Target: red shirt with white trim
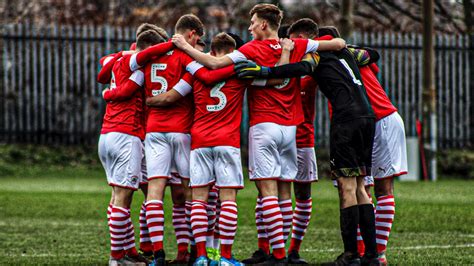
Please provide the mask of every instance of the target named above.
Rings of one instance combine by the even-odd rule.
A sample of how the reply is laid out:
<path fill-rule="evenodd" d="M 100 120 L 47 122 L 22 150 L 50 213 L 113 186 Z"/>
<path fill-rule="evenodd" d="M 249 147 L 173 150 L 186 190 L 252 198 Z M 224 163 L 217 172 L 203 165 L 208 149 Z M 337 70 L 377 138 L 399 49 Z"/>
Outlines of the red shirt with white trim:
<path fill-rule="evenodd" d="M 281 125 L 287 126 L 298 125 L 304 120 L 300 96 L 299 85 L 299 78 L 294 78 L 290 79 L 286 79 L 284 83 L 279 86 L 250 89 L 248 93 L 248 99 L 250 114 L 250 126 L 265 122 L 272 122 Z M 265 40 L 254 40 L 247 43 L 235 51 L 227 55 L 231 58 L 234 64 L 247 59 L 254 61 L 258 64 L 264 66 L 274 66 L 280 59 L 282 50 L 278 40 L 274 39 L 269 39 Z M 319 44 L 316 40 L 293 39 L 295 45 L 290 57 L 290 63 L 299 62 L 306 53 L 316 51 Z"/>
<path fill-rule="evenodd" d="M 118 101 L 109 101 L 107 104 L 102 126 L 101 134 L 105 134 L 111 132 L 118 132 L 136 136 L 143 140 L 145 135 L 143 123 L 144 119 L 144 95 L 143 90 L 136 90 L 129 98 Z M 110 89 L 113 90 L 122 85 L 130 79 L 134 81 L 137 85 L 142 86 L 144 81 L 144 77 L 143 72 L 139 71 L 132 72 L 130 65 L 130 61 L 131 55 L 125 55 L 118 60 L 114 65 L 112 69 L 112 76 L 110 85 Z"/>
<path fill-rule="evenodd" d="M 397 111 L 397 108 L 392 104 L 385 91 L 382 87 L 377 78 L 376 75 L 370 66 L 364 66 L 359 68 L 362 79 L 363 84 L 366 89 L 367 95 L 372 107 L 376 117 L 376 121 L 377 121 Z"/>
<path fill-rule="evenodd" d="M 296 134 L 296 138 L 297 148 L 310 148 L 314 147 L 314 132 L 315 110 L 315 104 L 316 90 L 317 84 L 315 80 L 309 76 L 304 76 L 300 78 L 301 97 L 304 116 L 304 121 L 297 126 Z"/>
<path fill-rule="evenodd" d="M 194 60 L 180 49 L 173 49 L 167 53 L 150 61 L 144 68 L 145 78 L 145 91 L 147 97 L 155 96 L 172 89 L 186 72 L 186 66 Z M 192 125 L 194 107 L 192 93 L 182 98 L 172 105 L 163 107 L 152 107 L 148 108 L 146 132 L 170 132 L 189 133 Z"/>

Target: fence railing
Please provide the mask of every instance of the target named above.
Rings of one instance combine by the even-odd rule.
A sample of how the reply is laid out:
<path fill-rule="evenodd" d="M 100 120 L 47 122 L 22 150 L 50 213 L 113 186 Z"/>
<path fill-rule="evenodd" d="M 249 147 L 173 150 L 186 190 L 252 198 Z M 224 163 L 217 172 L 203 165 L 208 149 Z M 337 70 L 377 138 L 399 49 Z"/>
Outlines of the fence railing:
<path fill-rule="evenodd" d="M 0 46 L 2 53 L 2 61 L 0 71 L 2 78 L 0 93 L 1 100 L 0 115 L 0 142 L 21 142 L 51 144 L 96 144 L 100 129 L 105 102 L 100 98 L 100 93 L 104 86 L 97 83 L 96 78 L 99 68 L 98 59 L 106 54 L 126 49 L 134 39 L 134 29 L 126 27 L 120 28 L 105 26 L 51 26 L 38 28 L 32 25 L 3 25 Z M 469 46 L 468 36 L 436 36 L 436 82 L 438 111 L 438 137 L 440 148 L 472 147 L 472 84 L 470 55 L 473 51 Z M 421 117 L 422 67 L 422 37 L 418 34 L 372 33 L 355 33 L 351 43 L 374 47 L 380 51 L 381 55 L 379 79 L 404 119 L 408 137 L 416 135 L 415 126 L 416 119 Z M 317 143 L 321 146 L 328 146 L 329 124 L 326 100 L 318 93 L 316 108 Z M 244 38 L 248 38 L 247 32 L 240 32 Z M 247 132 L 245 122 L 242 132 Z M 243 116 L 248 117 L 245 107 Z M 213 36 L 212 32 L 206 36 Z"/>

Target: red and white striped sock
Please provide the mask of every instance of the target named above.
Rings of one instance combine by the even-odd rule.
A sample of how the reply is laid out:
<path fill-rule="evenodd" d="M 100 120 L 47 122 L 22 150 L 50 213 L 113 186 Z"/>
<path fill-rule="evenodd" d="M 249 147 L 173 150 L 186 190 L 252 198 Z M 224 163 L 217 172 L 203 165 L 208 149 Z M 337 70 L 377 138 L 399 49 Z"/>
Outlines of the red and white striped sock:
<path fill-rule="evenodd" d="M 285 244 L 289 236 L 291 229 L 293 216 L 292 201 L 291 199 L 286 199 L 288 200 L 283 200 L 279 201 L 279 205 L 281 212 L 283 220 L 283 237 Z"/>
<path fill-rule="evenodd" d="M 293 214 L 292 235 L 290 245 L 288 252 L 293 251 L 299 252 L 301 243 L 304 237 L 309 224 L 311 218 L 312 206 L 312 197 L 306 200 L 302 200 L 296 199 L 296 203 L 295 210 Z"/>
<path fill-rule="evenodd" d="M 262 197 L 258 196 L 257 198 L 255 210 L 255 217 L 257 230 L 258 244 L 258 248 L 263 250 L 264 251 L 268 254 L 270 253 L 270 245 L 268 240 L 268 236 L 265 227 L 265 223 L 263 219 Z"/>
<path fill-rule="evenodd" d="M 237 229 L 238 211 L 237 207 L 237 203 L 233 201 L 222 201 L 221 212 L 219 222 L 221 249 L 220 253 L 223 258 L 231 259 L 232 253 L 232 247 Z"/>
<path fill-rule="evenodd" d="M 284 239 L 283 238 L 283 219 L 280 208 L 278 202 L 278 198 L 275 196 L 270 196 L 262 198 L 263 219 L 265 223 L 265 228 L 268 235 L 269 242 L 272 248 L 272 252 L 273 256 L 277 259 L 281 259 L 286 256 Z"/>
<path fill-rule="evenodd" d="M 189 243 L 189 238 L 190 238 L 188 226 L 186 222 L 186 218 L 185 205 L 174 204 L 173 206 L 172 221 L 175 232 L 176 239 L 178 248 L 178 253 L 187 252 Z"/>
<path fill-rule="evenodd" d="M 124 249 L 127 255 L 136 256 L 138 255 L 138 253 L 135 246 L 135 237 L 134 226 L 130 216 L 130 209 L 127 209 L 128 213 L 127 227 L 128 231 L 127 234 L 124 244 Z"/>
<path fill-rule="evenodd" d="M 376 232 L 377 252 L 381 253 L 386 251 L 387 244 L 391 230 L 394 218 L 395 212 L 395 200 L 393 195 L 385 195 L 377 198 L 376 212 L 375 217 L 376 228 Z"/>
<path fill-rule="evenodd" d="M 207 257 L 206 246 L 206 234 L 208 227 L 208 220 L 206 208 L 207 203 L 203 201 L 199 200 L 193 200 L 192 205 L 191 216 L 191 220 L 192 230 L 197 250 L 197 257 L 203 256 Z"/>
<path fill-rule="evenodd" d="M 192 232 L 191 220 L 192 202 L 190 201 L 185 201 L 185 219 L 188 229 L 188 233 L 190 237 L 190 242 L 191 246 L 195 246 L 195 243 L 194 238 Z"/>
<path fill-rule="evenodd" d="M 112 210 L 112 206 L 113 206 L 110 202 L 107 209 L 107 220 L 109 223 L 111 214 Z"/>
<path fill-rule="evenodd" d="M 164 217 L 163 202 L 160 200 L 150 200 L 146 202 L 146 219 L 148 227 L 150 237 L 153 247 L 153 251 L 157 251 L 163 249 L 163 244 L 164 222 Z"/>
<path fill-rule="evenodd" d="M 365 251 L 365 245 L 360 231 L 360 227 L 358 225 L 357 230 L 357 248 L 358 252 L 361 257 L 364 255 Z"/>
<path fill-rule="evenodd" d="M 220 231 L 219 226 L 216 226 L 214 232 L 213 248 L 216 249 L 218 249 L 220 244 L 219 242 L 220 238 Z M 217 201 L 216 210 L 216 224 L 219 224 L 219 221 L 221 209 L 221 204 L 220 200 Z"/>
<path fill-rule="evenodd" d="M 218 191 L 217 189 L 214 185 L 210 190 L 208 195 L 208 199 L 207 206 L 206 208 L 209 222 L 208 223 L 208 229 L 206 239 L 206 246 L 212 248 L 213 248 L 214 240 L 214 233 L 216 225 L 216 208 L 218 197 Z"/>
<path fill-rule="evenodd" d="M 115 206 L 112 206 L 110 216 L 109 225 L 109 229 L 111 244 L 111 257 L 118 259 L 122 258 L 125 254 L 124 249 L 124 243 L 126 239 L 128 231 L 128 213 L 127 209 Z"/>
<path fill-rule="evenodd" d="M 139 221 L 140 229 L 140 249 L 144 252 L 148 252 L 152 251 L 152 243 L 149 234 L 149 232 L 146 220 L 146 202 L 144 201 L 141 206 L 140 211 Z"/>

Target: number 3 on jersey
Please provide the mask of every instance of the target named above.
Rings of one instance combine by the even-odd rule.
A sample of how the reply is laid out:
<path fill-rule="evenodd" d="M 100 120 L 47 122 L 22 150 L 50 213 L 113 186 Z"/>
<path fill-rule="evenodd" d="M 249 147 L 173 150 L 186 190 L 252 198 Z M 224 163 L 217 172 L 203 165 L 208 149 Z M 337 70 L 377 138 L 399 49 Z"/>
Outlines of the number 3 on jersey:
<path fill-rule="evenodd" d="M 222 89 L 225 84 L 225 82 L 219 82 L 211 89 L 210 94 L 211 97 L 215 97 L 219 99 L 219 103 L 216 105 L 208 105 L 206 106 L 208 111 L 211 112 L 216 112 L 221 110 L 225 107 L 227 103 L 227 99 L 225 95 L 220 89 Z"/>
<path fill-rule="evenodd" d="M 167 91 L 168 85 L 167 81 L 164 77 L 157 75 L 158 70 L 162 71 L 166 69 L 167 68 L 167 64 L 152 64 L 151 67 L 151 82 L 153 83 L 157 83 L 161 84 L 161 88 L 152 90 L 152 96 L 156 96 L 163 93 Z"/>

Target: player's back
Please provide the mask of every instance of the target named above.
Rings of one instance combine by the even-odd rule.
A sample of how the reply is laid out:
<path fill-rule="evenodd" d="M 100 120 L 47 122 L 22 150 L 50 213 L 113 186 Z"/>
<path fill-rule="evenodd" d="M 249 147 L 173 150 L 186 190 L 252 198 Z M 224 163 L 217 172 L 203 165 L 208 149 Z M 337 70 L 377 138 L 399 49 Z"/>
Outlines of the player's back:
<path fill-rule="evenodd" d="M 397 111 L 396 107 L 392 104 L 385 91 L 380 84 L 376 76 L 370 67 L 371 66 L 364 66 L 359 68 L 364 86 L 366 89 L 367 95 L 371 104 L 377 120 L 379 120 Z"/>
<path fill-rule="evenodd" d="M 103 121 L 101 133 L 104 134 L 110 132 L 119 132 L 133 135 L 144 139 L 144 129 L 143 122 L 144 110 L 143 106 L 144 102 L 144 95 L 142 90 L 137 90 L 129 99 L 121 101 L 111 101 L 107 103 L 106 110 Z M 112 90 L 124 84 L 131 76 L 133 74 L 129 67 L 131 55 L 124 56 L 115 63 L 112 69 L 112 76 L 110 86 Z M 143 78 L 142 74 L 138 79 Z"/>
<path fill-rule="evenodd" d="M 241 80 L 235 78 L 231 78 L 224 81 L 220 82 L 212 86 L 207 86 L 198 80 L 193 81 L 193 89 L 195 109 L 194 122 L 191 131 L 192 138 L 191 149 L 203 147 L 224 146 L 232 146 L 240 149 L 240 130 L 243 98 L 247 83 Z"/>
<path fill-rule="evenodd" d="M 360 74 L 356 63 L 352 55 L 346 48 L 338 52 L 321 52 L 319 64 L 315 71 L 313 76 L 316 80 L 319 86 L 320 91 L 327 97 L 331 104 L 333 113 L 332 122 L 343 122 L 362 117 L 374 117 L 373 111 L 368 100 L 366 92 L 361 80 Z"/>
<path fill-rule="evenodd" d="M 278 86 L 258 88 L 254 90 L 249 90 L 248 94 L 250 114 L 250 126 L 260 123 L 265 122 L 273 122 L 282 125 L 297 125 L 303 121 L 301 102 L 298 86 L 298 78 L 285 79 L 284 83 Z M 254 40 L 246 44 L 238 50 L 242 53 L 250 60 L 255 61 L 258 65 L 274 67 L 280 59 L 282 50 L 278 40 L 274 39 L 268 39 L 266 40 Z M 301 39 L 294 39 L 295 45 L 295 49 L 291 52 L 290 62 L 299 62 L 304 55 L 306 51 L 308 41 Z"/>
<path fill-rule="evenodd" d="M 145 89 L 147 97 L 155 96 L 165 92 L 173 88 L 184 74 L 186 65 L 193 61 L 187 54 L 178 49 L 174 49 L 164 55 L 153 60 L 145 66 Z M 147 132 L 172 132 L 189 133 L 192 124 L 193 110 L 193 102 L 191 94 L 182 98 L 172 105 L 164 107 L 152 107 L 148 109 Z"/>

